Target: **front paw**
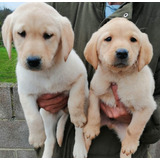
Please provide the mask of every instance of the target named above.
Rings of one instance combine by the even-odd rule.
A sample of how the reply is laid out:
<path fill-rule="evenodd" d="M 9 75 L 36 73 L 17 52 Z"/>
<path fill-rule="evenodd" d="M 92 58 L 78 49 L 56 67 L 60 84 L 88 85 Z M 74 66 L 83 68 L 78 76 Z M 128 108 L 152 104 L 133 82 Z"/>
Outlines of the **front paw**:
<path fill-rule="evenodd" d="M 84 135 L 86 139 L 91 139 L 91 140 L 95 138 L 95 137 L 99 135 L 100 131 L 100 126 L 98 125 L 86 125 L 84 128 Z"/>
<path fill-rule="evenodd" d="M 131 138 L 125 138 L 122 142 L 121 157 L 121 158 L 125 158 L 127 155 L 127 157 L 131 156 L 131 154 L 135 153 L 135 150 L 136 152 L 138 145 L 139 147 L 139 141 L 135 140 Z"/>
<path fill-rule="evenodd" d="M 71 121 L 76 127 L 80 127 L 81 128 L 85 125 L 86 121 L 86 117 L 85 114 L 79 114 L 78 116 L 76 115 L 71 115 Z"/>
<path fill-rule="evenodd" d="M 29 139 L 29 144 L 33 146 L 35 148 L 37 148 L 43 146 L 44 142 L 45 142 L 46 136 L 44 132 L 45 131 L 40 131 L 42 132 L 39 132 L 35 133 L 37 132 L 31 133 L 30 132 Z"/>
<path fill-rule="evenodd" d="M 81 143 L 77 144 L 74 145 L 73 153 L 73 157 L 76 158 L 87 158 L 87 151 L 85 145 L 84 145 Z"/>

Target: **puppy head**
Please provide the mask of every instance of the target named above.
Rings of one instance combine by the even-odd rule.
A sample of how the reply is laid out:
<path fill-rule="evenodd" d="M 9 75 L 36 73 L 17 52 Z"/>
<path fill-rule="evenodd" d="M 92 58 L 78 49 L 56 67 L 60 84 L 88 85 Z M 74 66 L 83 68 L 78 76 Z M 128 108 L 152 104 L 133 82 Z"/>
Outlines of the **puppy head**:
<path fill-rule="evenodd" d="M 139 72 L 143 67 L 149 63 L 151 59 L 153 54 L 151 45 L 146 34 L 142 33 L 133 23 L 124 18 L 114 18 L 114 19 L 110 21 L 93 34 L 90 40 L 87 44 L 84 53 L 86 59 L 96 70 L 99 63 L 100 64 L 105 68 L 109 69 L 115 72 L 124 71 L 126 71 L 134 66 L 136 66 Z"/>
<path fill-rule="evenodd" d="M 4 44 L 8 52 L 9 58 L 11 55 L 11 45 L 12 41 L 13 41 L 17 51 L 18 55 L 18 60 L 22 65 L 28 69 L 35 70 L 47 69 L 51 67 L 55 61 L 62 60 L 62 59 L 66 61 L 71 50 L 72 50 L 74 41 L 74 34 L 70 23 L 68 19 L 62 16 L 54 9 L 47 4 L 38 2 L 39 3 L 27 3 L 23 5 L 18 8 L 10 15 L 6 18 L 2 27 L 2 35 Z"/>

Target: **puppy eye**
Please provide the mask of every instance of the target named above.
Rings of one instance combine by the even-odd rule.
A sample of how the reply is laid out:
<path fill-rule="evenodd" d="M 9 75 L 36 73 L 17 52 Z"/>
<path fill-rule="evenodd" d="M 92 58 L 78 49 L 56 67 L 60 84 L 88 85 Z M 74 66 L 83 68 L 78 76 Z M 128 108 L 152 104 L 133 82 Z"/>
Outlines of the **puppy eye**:
<path fill-rule="evenodd" d="M 49 39 L 54 35 L 52 34 L 45 33 L 44 32 L 43 37 L 45 40 Z"/>
<path fill-rule="evenodd" d="M 107 37 L 105 40 L 105 41 L 110 42 L 112 39 L 112 37 Z"/>
<path fill-rule="evenodd" d="M 131 37 L 130 40 L 132 42 L 137 42 L 137 40 L 133 37 Z"/>
<path fill-rule="evenodd" d="M 24 31 L 20 32 L 18 32 L 19 35 L 24 38 L 26 37 L 26 32 Z"/>

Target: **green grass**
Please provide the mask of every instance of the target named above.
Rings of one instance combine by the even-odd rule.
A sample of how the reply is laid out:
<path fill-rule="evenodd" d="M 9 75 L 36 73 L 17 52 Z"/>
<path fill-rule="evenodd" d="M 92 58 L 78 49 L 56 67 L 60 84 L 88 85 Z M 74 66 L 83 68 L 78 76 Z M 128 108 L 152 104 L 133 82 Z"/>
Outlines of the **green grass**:
<path fill-rule="evenodd" d="M 7 52 L 5 48 L 0 46 L 0 82 L 9 82 L 16 83 L 16 77 L 15 70 L 17 59 L 17 54 L 15 49 L 13 48 L 12 50 L 11 59 L 8 58 L 8 56 Z"/>

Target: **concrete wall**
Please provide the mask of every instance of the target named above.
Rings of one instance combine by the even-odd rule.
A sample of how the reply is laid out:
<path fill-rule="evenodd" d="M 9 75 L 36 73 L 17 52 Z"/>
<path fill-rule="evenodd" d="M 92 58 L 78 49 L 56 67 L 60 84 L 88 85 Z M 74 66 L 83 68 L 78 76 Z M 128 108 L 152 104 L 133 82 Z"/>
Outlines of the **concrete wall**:
<path fill-rule="evenodd" d="M 28 140 L 28 128 L 24 118 L 24 116 L 19 100 L 17 92 L 17 86 L 14 84 L 1 83 L 3 84 L 0 84 L 0 158 L 36 158 L 36 154 L 33 148 L 29 145 Z"/>
<path fill-rule="evenodd" d="M 33 148 L 29 145 L 28 140 L 28 128 L 25 121 L 24 116 L 19 100 L 17 90 L 17 86 L 14 84 L 1 83 L 3 84 L 0 84 L 0 158 L 36 158 L 36 154 Z M 157 158 L 160 157 L 160 153 L 159 151 L 160 145 L 160 141 L 150 146 L 150 154 L 153 158 Z"/>

